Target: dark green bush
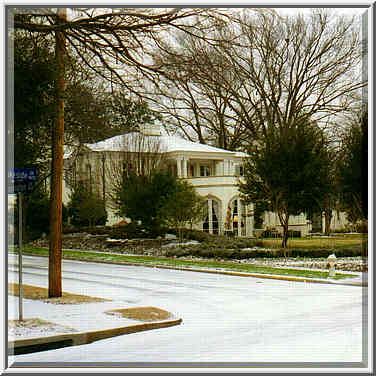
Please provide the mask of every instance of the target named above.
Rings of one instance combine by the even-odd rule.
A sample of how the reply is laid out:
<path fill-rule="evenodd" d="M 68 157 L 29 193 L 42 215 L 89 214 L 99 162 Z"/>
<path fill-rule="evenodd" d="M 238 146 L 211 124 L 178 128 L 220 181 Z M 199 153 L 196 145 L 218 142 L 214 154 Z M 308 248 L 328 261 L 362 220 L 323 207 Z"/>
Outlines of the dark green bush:
<path fill-rule="evenodd" d="M 23 218 L 25 229 L 23 236 L 25 242 L 34 240 L 40 238 L 43 233 L 49 234 L 50 230 L 50 201 L 47 193 L 42 190 L 37 190 L 32 193 L 24 197 L 23 204 L 24 213 Z M 18 199 L 17 202 L 17 207 L 14 213 L 14 223 L 16 232 L 18 232 Z M 63 224 L 67 219 L 67 208 L 62 204 L 62 216 Z M 18 240 L 18 234 L 16 234 L 15 239 Z"/>
<path fill-rule="evenodd" d="M 87 233 L 93 235 L 106 235 L 111 238 L 116 239 L 132 239 L 139 238 L 154 239 L 165 234 L 165 229 L 140 225 L 132 221 L 130 224 L 122 226 L 118 226 L 82 227 L 76 228 L 72 226 L 65 226 L 63 232 L 63 233 L 67 234 L 72 233 Z"/>
<path fill-rule="evenodd" d="M 99 197 L 88 188 L 82 184 L 78 184 L 72 192 L 71 199 L 68 205 L 68 213 L 71 220 L 71 224 L 77 227 L 84 227 L 89 226 L 89 227 L 101 225 L 105 225 L 107 218 L 107 213 L 103 199 Z"/>
<path fill-rule="evenodd" d="M 27 240 L 33 240 L 39 237 L 44 233 L 48 234 L 50 230 L 50 212 L 50 204 L 48 196 L 42 192 L 36 192 L 29 196 L 24 204 L 26 213 L 24 220 L 25 220 L 25 227 Z M 18 224 L 18 218 L 17 221 Z"/>
<path fill-rule="evenodd" d="M 173 257 L 184 257 L 189 256 L 207 258 L 218 258 L 228 260 L 239 259 L 237 260 L 256 258 L 284 258 L 286 253 L 288 257 L 315 258 L 327 258 L 330 254 L 335 253 L 336 257 L 357 257 L 361 256 L 361 248 L 357 247 L 337 249 L 286 249 L 277 249 L 269 250 L 256 248 L 251 250 L 227 249 L 213 248 L 200 244 L 202 245 L 192 246 L 184 248 L 174 248 L 170 249 L 166 252 L 166 256 Z"/>

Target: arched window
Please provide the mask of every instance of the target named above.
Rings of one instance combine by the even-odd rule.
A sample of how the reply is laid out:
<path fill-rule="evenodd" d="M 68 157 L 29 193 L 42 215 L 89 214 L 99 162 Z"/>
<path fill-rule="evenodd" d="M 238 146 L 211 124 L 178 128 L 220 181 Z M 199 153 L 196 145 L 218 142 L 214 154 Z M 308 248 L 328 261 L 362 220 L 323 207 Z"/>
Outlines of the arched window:
<path fill-rule="evenodd" d="M 206 215 L 203 224 L 203 231 L 215 234 L 218 234 L 220 231 L 220 220 L 221 222 L 220 213 L 220 204 L 219 200 L 212 198 L 208 198 L 206 204 Z"/>
<path fill-rule="evenodd" d="M 245 201 L 237 197 L 230 201 L 227 212 L 228 213 L 226 221 L 226 228 L 231 231 L 236 235 L 239 235 L 239 228 L 240 230 L 240 235 L 243 236 L 246 234 L 246 205 Z"/>

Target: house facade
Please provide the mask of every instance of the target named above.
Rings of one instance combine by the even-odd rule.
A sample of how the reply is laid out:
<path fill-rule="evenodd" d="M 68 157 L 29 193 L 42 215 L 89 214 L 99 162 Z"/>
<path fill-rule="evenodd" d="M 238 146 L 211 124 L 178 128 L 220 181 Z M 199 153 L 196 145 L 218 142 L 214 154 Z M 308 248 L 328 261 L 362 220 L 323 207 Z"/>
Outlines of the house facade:
<path fill-rule="evenodd" d="M 92 144 L 85 144 L 78 155 L 66 154 L 64 160 L 66 173 L 64 178 L 63 199 L 65 204 L 69 202 L 71 190 L 75 183 L 80 182 L 86 184 L 105 200 L 108 217 L 107 224 L 112 225 L 124 219 L 116 215 L 110 198 L 112 188 L 123 175 L 131 170 L 144 171 L 153 168 L 158 164 L 163 164 L 163 167 L 179 178 L 187 180 L 207 202 L 207 214 L 205 220 L 197 224 L 196 228 L 214 234 L 232 233 L 237 236 L 254 236 L 254 204 L 246 204 L 241 197 L 238 188 L 238 183 L 242 178 L 244 159 L 248 156 L 244 153 L 229 151 L 198 143 L 189 141 L 177 136 L 163 135 L 157 127 L 145 127 L 139 132 L 125 134 Z M 305 215 L 290 217 L 290 228 L 301 232 L 303 237 L 311 230 L 311 226 Z M 275 213 L 267 212 L 264 216 L 264 228 L 273 226 L 278 228 L 279 221 Z"/>

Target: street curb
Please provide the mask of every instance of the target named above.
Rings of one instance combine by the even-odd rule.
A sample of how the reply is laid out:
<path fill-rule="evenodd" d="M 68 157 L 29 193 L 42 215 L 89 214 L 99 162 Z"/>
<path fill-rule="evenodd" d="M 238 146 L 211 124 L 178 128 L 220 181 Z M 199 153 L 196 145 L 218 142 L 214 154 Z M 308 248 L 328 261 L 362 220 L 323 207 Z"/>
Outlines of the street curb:
<path fill-rule="evenodd" d="M 44 337 L 31 338 L 8 341 L 8 355 L 17 355 L 60 348 L 63 347 L 87 344 L 97 341 L 122 335 L 144 331 L 168 327 L 178 325 L 182 323 L 182 318 L 166 321 L 139 324 L 130 326 L 120 327 L 96 331 L 83 332 Z"/>
<path fill-rule="evenodd" d="M 166 267 L 162 266 L 161 268 L 165 268 L 178 270 L 199 272 L 216 274 L 220 274 L 236 276 L 269 279 L 282 280 L 298 282 L 320 283 L 323 284 L 347 285 L 358 286 L 368 286 L 368 283 L 358 282 L 340 282 L 328 280 L 323 280 L 306 278 L 302 277 L 293 277 L 277 275 L 273 275 L 253 273 L 247 273 L 226 271 L 206 270 L 205 269 L 201 270 L 197 269 L 181 268 Z"/>
<path fill-rule="evenodd" d="M 186 271 L 206 273 L 215 274 L 219 274 L 235 276 L 248 277 L 268 279 L 283 280 L 297 282 L 303 282 L 324 284 L 328 284 L 349 286 L 368 287 L 368 282 L 344 282 L 328 280 L 323 280 L 310 278 L 300 277 L 292 277 L 280 275 L 261 274 L 255 273 L 248 273 L 216 270 L 202 269 L 197 269 L 180 267 L 176 267 L 163 265 L 152 265 L 136 263 L 124 262 L 116 262 L 105 260 L 98 261 L 94 260 L 90 260 L 74 258 L 64 257 L 63 255 L 63 259 L 74 261 L 89 262 L 111 264 L 117 265 L 140 266 L 154 268 L 177 270 Z M 27 254 L 31 256 L 44 257 L 49 257 L 35 254 Z"/>

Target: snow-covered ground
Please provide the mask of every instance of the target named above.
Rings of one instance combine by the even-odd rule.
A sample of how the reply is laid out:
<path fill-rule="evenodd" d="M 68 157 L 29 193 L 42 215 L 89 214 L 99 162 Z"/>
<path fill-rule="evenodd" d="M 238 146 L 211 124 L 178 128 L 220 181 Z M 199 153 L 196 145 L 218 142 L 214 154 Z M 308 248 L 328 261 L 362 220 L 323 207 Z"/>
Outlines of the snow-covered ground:
<path fill-rule="evenodd" d="M 247 364 L 258 362 L 338 362 L 345 364 L 363 361 L 363 350 L 366 342 L 364 313 L 367 309 L 367 290 L 361 287 L 306 283 L 238 277 L 151 268 L 63 261 L 63 291 L 113 299 L 112 302 L 86 304 L 78 306 L 59 306 L 33 301 L 25 301 L 24 310 L 25 317 L 37 317 L 82 331 L 104 328 L 108 325 L 119 326 L 119 319 L 103 314 L 106 309 L 142 306 L 154 306 L 166 310 L 183 319 L 183 323 L 178 326 L 121 336 L 84 345 L 9 357 L 10 362 L 39 363 L 42 367 L 44 362 L 89 362 L 123 362 L 136 365 L 151 362 L 187 362 L 191 363 L 214 362 L 243 362 Z M 47 287 L 47 258 L 25 257 L 24 283 Z M 9 319 L 17 318 L 18 298 L 10 298 L 9 308 Z M 17 282 L 17 272 L 10 271 L 8 280 Z"/>
<path fill-rule="evenodd" d="M 127 303 L 120 301 L 94 303 L 74 304 L 58 304 L 60 305 L 27 299 L 23 299 L 23 306 L 24 318 L 39 318 L 57 325 L 51 325 L 38 327 L 13 330 L 9 330 L 9 340 L 69 333 L 113 328 L 117 327 L 137 324 L 137 321 L 127 319 L 112 315 L 106 314 L 105 311 L 122 307 Z M 12 296 L 8 296 L 8 320 L 18 319 L 18 297 Z"/>
<path fill-rule="evenodd" d="M 70 327 L 58 324 L 45 321 L 41 321 L 37 319 L 25 319 L 21 322 L 17 321 L 17 325 L 13 326 L 14 325 L 8 325 L 8 336 L 9 340 L 17 339 L 36 338 L 41 337 L 52 336 L 62 334 L 73 333 L 78 331 Z M 13 299 L 9 299 L 11 304 Z"/>

